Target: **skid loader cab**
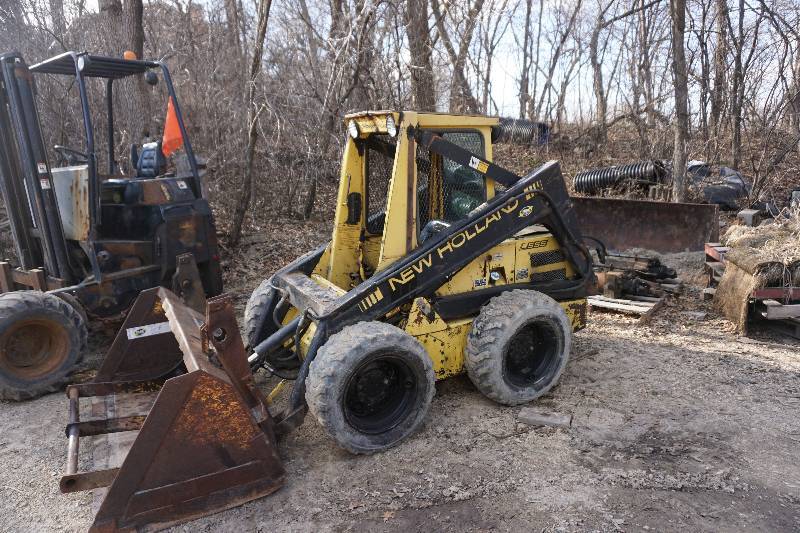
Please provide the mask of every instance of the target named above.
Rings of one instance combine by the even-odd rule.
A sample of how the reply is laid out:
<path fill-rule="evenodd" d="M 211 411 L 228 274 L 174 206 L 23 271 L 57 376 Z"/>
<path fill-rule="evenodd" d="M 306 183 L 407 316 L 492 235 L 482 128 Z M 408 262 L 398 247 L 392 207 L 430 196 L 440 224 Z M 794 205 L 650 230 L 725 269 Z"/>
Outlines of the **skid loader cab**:
<path fill-rule="evenodd" d="M 0 189 L 8 215 L 17 257 L 13 264 L 0 257 L 0 398 L 22 399 L 34 397 L 59 386 L 81 357 L 88 318 L 121 319 L 143 289 L 160 286 L 170 287 L 199 308 L 206 296 L 221 294 L 222 286 L 216 233 L 210 207 L 203 194 L 202 171 L 192 149 L 170 75 L 165 63 L 67 52 L 29 67 L 19 53 L 0 53 Z M 132 125 L 138 115 L 145 123 L 151 118 L 138 109 L 122 117 L 117 108 L 135 100 L 124 91 L 134 91 L 139 83 L 148 85 L 144 93 L 159 116 L 166 110 L 163 140 L 170 143 L 169 150 L 162 146 L 161 131 L 154 132 L 159 140 L 143 139 L 140 146 Z M 40 106 L 67 105 L 60 111 L 62 124 L 40 124 Z M 129 161 L 120 146 L 122 139 L 134 139 Z M 22 308 L 35 308 L 27 323 L 19 318 Z"/>
<path fill-rule="evenodd" d="M 341 445 L 357 453 L 369 453 L 395 444 L 417 427 L 432 395 L 433 381 L 466 371 L 484 393 L 502 403 L 515 404 L 535 399 L 555 384 L 568 358 L 572 332 L 585 326 L 587 289 L 593 278 L 590 255 L 583 244 L 557 162 L 550 162 L 522 178 L 492 163 L 493 140 L 504 136 L 508 121 L 486 117 L 407 112 L 380 111 L 347 115 L 345 122 L 349 136 L 344 150 L 332 241 L 283 268 L 253 293 L 245 315 L 245 330 L 252 350 L 251 364 L 296 382 L 279 428 L 289 429 L 301 421 L 306 405 Z M 507 335 L 493 347 L 482 343 Z M 511 315 L 492 320 L 511 310 Z"/>

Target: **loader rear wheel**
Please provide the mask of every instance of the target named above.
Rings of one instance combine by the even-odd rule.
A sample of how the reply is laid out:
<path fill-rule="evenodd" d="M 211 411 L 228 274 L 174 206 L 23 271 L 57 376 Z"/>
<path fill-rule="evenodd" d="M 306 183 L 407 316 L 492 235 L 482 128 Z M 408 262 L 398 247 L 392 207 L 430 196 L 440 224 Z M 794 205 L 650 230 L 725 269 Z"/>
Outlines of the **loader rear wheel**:
<path fill-rule="evenodd" d="M 56 296 L 35 291 L 20 291 L 0 295 L 0 398 L 19 401 L 30 399 L 58 390 L 75 366 L 80 362 L 87 339 L 87 329 L 82 317 L 70 304 Z"/>
<path fill-rule="evenodd" d="M 320 349 L 310 368 L 307 380 L 306 399 L 311 413 L 341 447 L 355 454 L 368 454 L 384 450 L 397 444 L 417 430 L 424 420 L 435 392 L 435 376 L 430 358 L 424 348 L 416 339 L 394 326 L 378 322 L 363 322 L 345 328 L 333 336 Z"/>
<path fill-rule="evenodd" d="M 553 299 L 539 292 L 530 290 L 512 290 L 492 298 L 482 309 L 474 321 L 469 335 L 465 352 L 465 366 L 470 379 L 483 394 L 500 404 L 515 405 L 529 402 L 545 394 L 556 384 L 568 361 L 572 342 L 572 330 L 570 321 L 562 307 Z"/>

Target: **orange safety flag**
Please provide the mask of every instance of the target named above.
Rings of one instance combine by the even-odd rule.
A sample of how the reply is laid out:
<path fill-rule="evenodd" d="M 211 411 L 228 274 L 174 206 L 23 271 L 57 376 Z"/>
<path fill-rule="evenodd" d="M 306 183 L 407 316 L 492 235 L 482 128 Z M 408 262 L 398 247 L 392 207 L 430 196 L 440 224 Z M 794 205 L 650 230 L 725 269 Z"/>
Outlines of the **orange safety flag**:
<path fill-rule="evenodd" d="M 184 143 L 174 106 L 172 97 L 170 97 L 168 104 L 166 120 L 165 121 L 162 142 L 162 151 L 165 157 L 169 156 L 178 149 L 182 147 Z"/>

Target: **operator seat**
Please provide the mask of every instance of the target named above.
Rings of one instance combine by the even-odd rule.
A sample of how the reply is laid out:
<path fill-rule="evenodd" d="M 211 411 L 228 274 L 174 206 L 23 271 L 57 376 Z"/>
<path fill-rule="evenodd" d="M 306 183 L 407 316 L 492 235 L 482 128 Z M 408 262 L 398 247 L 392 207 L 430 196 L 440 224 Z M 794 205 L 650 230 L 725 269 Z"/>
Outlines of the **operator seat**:
<path fill-rule="evenodd" d="M 132 145 L 131 150 L 131 161 L 135 163 L 136 174 L 135 179 L 149 179 L 157 177 L 163 174 L 167 165 L 167 161 L 163 154 L 161 141 L 142 144 L 141 152 L 137 153 L 136 145 Z"/>

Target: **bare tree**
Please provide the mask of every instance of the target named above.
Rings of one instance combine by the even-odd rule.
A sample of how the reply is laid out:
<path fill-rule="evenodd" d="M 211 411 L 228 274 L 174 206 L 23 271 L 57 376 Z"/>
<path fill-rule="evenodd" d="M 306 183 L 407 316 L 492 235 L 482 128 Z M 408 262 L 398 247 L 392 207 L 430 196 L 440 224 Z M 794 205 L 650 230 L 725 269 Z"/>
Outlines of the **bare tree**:
<path fill-rule="evenodd" d="M 410 73 L 412 94 L 415 108 L 420 111 L 436 111 L 436 102 L 433 71 L 431 59 L 432 49 L 432 43 L 428 21 L 429 15 L 428 8 L 429 0 L 409 0 L 404 11 L 405 17 L 406 32 L 408 39 L 410 54 Z"/>
<path fill-rule="evenodd" d="M 475 0 L 463 18 L 464 22 L 464 29 L 460 37 L 457 51 L 454 45 L 451 33 L 446 27 L 445 18 L 448 13 L 442 11 L 439 5 L 439 0 L 432 0 L 432 6 L 440 39 L 451 61 L 453 72 L 450 88 L 450 102 L 449 106 L 451 112 L 466 112 L 477 113 L 480 109 L 480 105 L 474 96 L 465 72 L 467 56 L 477 22 L 479 14 L 483 6 L 484 0 Z M 449 4 L 451 8 L 455 4 Z"/>
<path fill-rule="evenodd" d="M 675 102 L 674 140 L 672 172 L 673 178 L 673 199 L 677 202 L 685 202 L 687 189 L 686 178 L 687 147 L 689 121 L 688 106 L 688 82 L 684 40 L 685 32 L 686 0 L 670 0 L 670 13 L 672 24 L 672 67 Z"/>
<path fill-rule="evenodd" d="M 230 235 L 230 241 L 233 246 L 237 245 L 241 237 L 243 223 L 251 202 L 253 191 L 253 175 L 255 151 L 258 135 L 258 118 L 264 107 L 257 107 L 256 100 L 256 83 L 261 70 L 262 59 L 267 27 L 271 5 L 271 0 L 259 0 L 258 9 L 258 26 L 254 50 L 250 67 L 247 92 L 248 116 L 248 138 L 245 159 L 245 169 L 239 198 L 234 215 L 234 219 Z"/>

